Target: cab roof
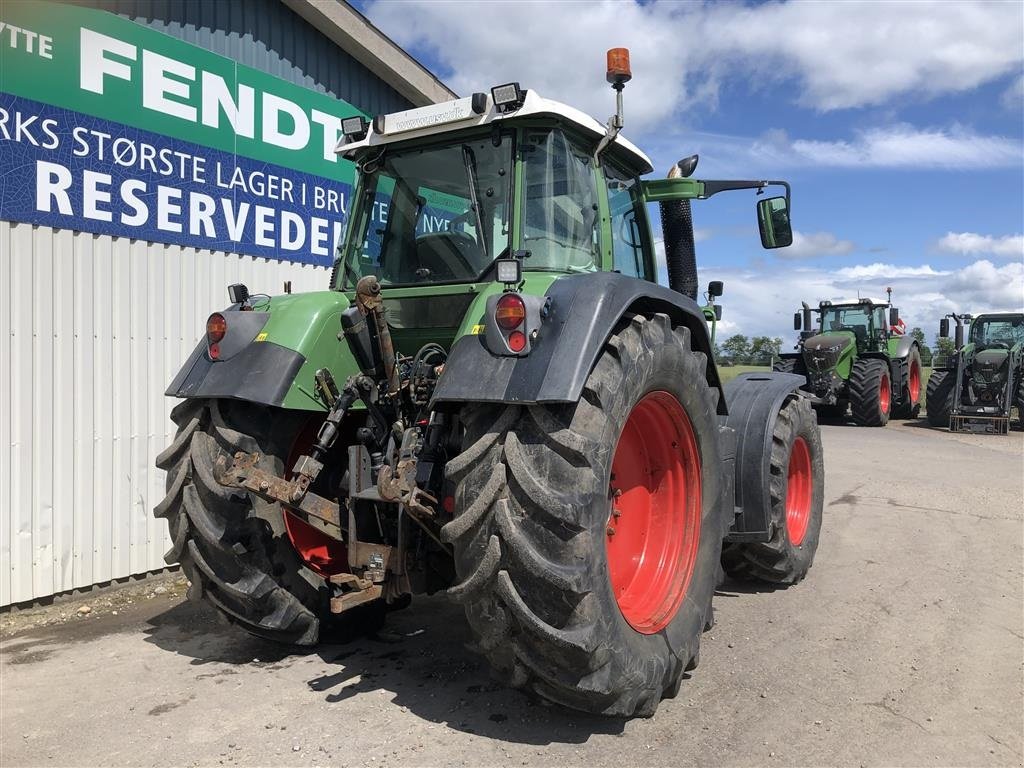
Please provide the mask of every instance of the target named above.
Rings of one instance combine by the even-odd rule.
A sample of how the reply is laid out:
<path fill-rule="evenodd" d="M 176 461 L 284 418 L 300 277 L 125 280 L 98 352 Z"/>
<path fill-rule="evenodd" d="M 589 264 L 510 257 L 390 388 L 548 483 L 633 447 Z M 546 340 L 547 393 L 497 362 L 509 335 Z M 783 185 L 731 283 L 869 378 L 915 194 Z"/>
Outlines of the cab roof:
<path fill-rule="evenodd" d="M 861 298 L 847 298 L 828 301 L 823 301 L 821 306 L 831 306 L 835 307 L 846 306 L 854 306 L 868 304 L 875 306 L 881 306 L 885 307 L 889 306 L 889 300 L 878 298 L 865 297 Z"/>
<path fill-rule="evenodd" d="M 354 156 L 362 149 L 418 138 L 440 135 L 458 130 L 483 126 L 526 117 L 551 117 L 593 136 L 596 144 L 605 134 L 605 126 L 597 120 L 581 111 L 557 101 L 542 98 L 535 91 L 526 90 L 521 107 L 507 112 L 501 112 L 495 107 L 491 95 L 481 93 L 459 99 L 376 117 L 370 123 L 365 137 L 352 142 L 342 135 L 335 149 L 336 153 L 346 157 Z M 647 155 L 620 133 L 612 144 L 620 158 L 624 158 L 642 174 L 650 173 L 654 167 Z M 482 106 L 482 111 L 474 111 L 474 102 L 478 109 Z"/>

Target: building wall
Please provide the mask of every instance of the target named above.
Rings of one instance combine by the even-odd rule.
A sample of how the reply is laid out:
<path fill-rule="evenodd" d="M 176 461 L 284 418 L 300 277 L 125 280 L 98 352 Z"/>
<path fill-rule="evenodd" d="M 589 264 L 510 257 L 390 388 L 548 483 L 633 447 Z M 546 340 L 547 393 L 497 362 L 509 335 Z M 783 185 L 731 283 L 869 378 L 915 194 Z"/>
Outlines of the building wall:
<path fill-rule="evenodd" d="M 158 230 L 155 214 L 138 229 L 115 228 L 115 222 L 88 219 L 82 180 L 87 173 L 108 174 L 110 195 L 100 207 L 116 208 L 119 183 L 134 176 L 144 179 L 152 202 L 157 183 L 176 186 L 184 196 L 200 191 L 238 205 L 285 206 L 233 193 L 186 179 L 164 179 L 115 166 L 110 158 L 74 156 L 71 127 L 77 125 L 208 155 L 209 164 L 265 169 L 323 189 L 348 189 L 351 164 L 326 165 L 314 142 L 292 161 L 276 147 L 231 149 L 233 136 L 145 116 L 138 87 L 138 56 L 131 91 L 115 76 L 106 76 L 109 104 L 80 89 L 77 58 L 57 59 L 77 47 L 78 29 L 50 5 L 8 7 L 4 13 L 40 34 L 55 29 L 53 61 L 3 46 L 0 50 L 0 109 L 42 110 L 56 121 L 59 147 L 0 136 L 0 605 L 23 602 L 164 567 L 163 555 L 170 547 L 165 521 L 153 518 L 152 508 L 163 497 L 164 473 L 155 468 L 155 458 L 174 437 L 168 413 L 175 403 L 162 393 L 204 332 L 206 316 L 228 304 L 226 285 L 243 281 L 253 293 L 280 293 L 286 279 L 296 292 L 326 289 L 330 252 L 283 253 L 257 247 L 250 232 L 240 241 L 206 249 L 184 234 Z M 278 87 L 269 81 L 256 83 L 310 109 L 375 112 L 409 108 L 409 103 L 276 0 L 158 1 L 109 0 L 103 6 L 148 28 L 233 59 L 235 65 L 164 46 L 177 58 L 194 57 L 197 67 L 240 72 L 243 64 L 288 82 Z M 43 162 L 62 163 L 75 178 L 74 215 L 39 212 L 37 170 Z M 91 3 L 87 23 L 145 46 L 159 41 L 121 29 Z M 292 209 L 303 217 L 329 215 L 298 203 Z M 317 93 L 287 91 L 297 84 Z"/>
<path fill-rule="evenodd" d="M 0 605 L 20 602 L 164 567 L 163 555 L 170 547 L 165 521 L 153 518 L 152 508 L 163 497 L 164 473 L 155 467 L 155 458 L 174 437 L 169 411 L 177 401 L 163 396 L 165 388 L 202 335 L 208 314 L 227 305 L 226 285 L 243 281 L 253 292 L 280 293 L 286 279 L 296 292 L 325 289 L 330 272 L 326 268 L 4 221 L 0 223 L 0 349 L 0 597 Z"/>

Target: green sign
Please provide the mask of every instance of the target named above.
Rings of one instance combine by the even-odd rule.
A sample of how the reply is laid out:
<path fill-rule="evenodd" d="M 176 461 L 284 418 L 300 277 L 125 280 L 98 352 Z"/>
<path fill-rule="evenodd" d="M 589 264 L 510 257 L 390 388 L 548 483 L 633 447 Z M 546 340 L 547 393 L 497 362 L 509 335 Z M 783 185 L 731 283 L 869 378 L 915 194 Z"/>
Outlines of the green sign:
<path fill-rule="evenodd" d="M 107 12 L 77 6 L 43 2 L 4 2 L 0 7 L 0 91 L 249 158 L 345 182 L 352 182 L 352 164 L 337 158 L 333 151 L 339 137 L 341 118 L 363 113 L 344 101 L 297 86 Z"/>

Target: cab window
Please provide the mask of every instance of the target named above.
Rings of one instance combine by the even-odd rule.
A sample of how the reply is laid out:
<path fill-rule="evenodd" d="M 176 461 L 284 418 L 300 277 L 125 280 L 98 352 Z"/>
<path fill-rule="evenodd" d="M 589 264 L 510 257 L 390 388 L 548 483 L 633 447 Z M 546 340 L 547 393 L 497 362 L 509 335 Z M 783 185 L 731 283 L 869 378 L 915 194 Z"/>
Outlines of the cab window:
<path fill-rule="evenodd" d="M 611 241 L 613 257 L 613 269 L 623 274 L 648 280 L 653 280 L 650 263 L 646 229 L 638 212 L 643 204 L 639 196 L 639 185 L 636 178 L 622 172 L 606 163 L 604 169 L 611 225 Z"/>
<path fill-rule="evenodd" d="M 524 173 L 523 248 L 531 253 L 523 266 L 528 270 L 575 272 L 597 271 L 600 261 L 598 195 L 591 154 L 583 144 L 559 129 L 527 131 L 522 147 Z"/>

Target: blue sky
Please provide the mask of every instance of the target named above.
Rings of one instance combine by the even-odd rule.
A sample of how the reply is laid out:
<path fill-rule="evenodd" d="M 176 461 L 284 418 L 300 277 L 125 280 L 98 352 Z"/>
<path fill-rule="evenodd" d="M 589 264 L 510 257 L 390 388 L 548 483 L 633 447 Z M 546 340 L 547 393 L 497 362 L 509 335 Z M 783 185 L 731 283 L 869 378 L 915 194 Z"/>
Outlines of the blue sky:
<path fill-rule="evenodd" d="M 794 247 L 771 252 L 760 250 L 751 193 L 724 194 L 695 205 L 702 279 L 725 279 L 725 331 L 791 337 L 791 316 L 800 301 L 882 293 L 889 284 L 909 326 L 922 326 L 931 338 L 945 312 L 1020 309 L 1024 299 L 1024 3 L 799 2 L 742 3 L 586 2 L 448 2 L 444 0 L 374 0 L 357 4 L 374 23 L 461 94 L 511 80 L 589 112 L 603 122 L 613 109 L 613 94 L 604 81 L 604 50 L 619 44 L 631 48 L 634 78 L 625 91 L 626 134 L 652 157 L 660 177 L 673 161 L 697 151 L 702 156 L 696 176 L 706 178 L 785 178 L 793 184 Z"/>

